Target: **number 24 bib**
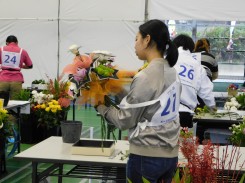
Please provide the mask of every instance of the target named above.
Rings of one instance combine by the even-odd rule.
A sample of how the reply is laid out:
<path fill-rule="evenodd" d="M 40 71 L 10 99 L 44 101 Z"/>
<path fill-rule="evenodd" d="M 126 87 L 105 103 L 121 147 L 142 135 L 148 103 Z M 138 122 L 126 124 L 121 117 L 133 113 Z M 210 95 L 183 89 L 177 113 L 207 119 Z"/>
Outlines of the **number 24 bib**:
<path fill-rule="evenodd" d="M 16 69 L 20 68 L 20 59 L 22 51 L 22 48 L 20 52 L 20 53 L 5 51 L 4 52 L 2 47 L 2 67 L 14 68 L 18 68 Z"/>

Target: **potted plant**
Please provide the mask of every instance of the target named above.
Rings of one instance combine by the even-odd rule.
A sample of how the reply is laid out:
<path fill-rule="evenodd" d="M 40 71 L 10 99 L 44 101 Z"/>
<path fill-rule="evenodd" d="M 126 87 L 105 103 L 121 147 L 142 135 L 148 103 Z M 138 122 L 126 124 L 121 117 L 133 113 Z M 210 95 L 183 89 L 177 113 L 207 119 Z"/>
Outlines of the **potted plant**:
<path fill-rule="evenodd" d="M 236 96 L 238 94 L 238 90 L 239 86 L 238 84 L 230 84 L 227 89 L 228 95 L 229 96 Z"/>
<path fill-rule="evenodd" d="M 36 89 L 42 90 L 46 90 L 47 89 L 47 85 L 45 81 L 46 80 L 41 79 L 40 80 L 36 80 L 32 81 L 32 83 L 31 88 Z"/>
<path fill-rule="evenodd" d="M 42 140 L 52 135 L 59 136 L 61 135 L 60 128 L 61 121 L 63 121 L 67 119 L 67 114 L 70 108 L 70 97 L 68 94 L 69 85 L 69 81 L 62 81 L 58 79 L 49 79 L 49 83 L 47 83 L 47 90 L 46 90 L 42 92 L 35 91 L 37 90 L 32 91 L 31 106 L 31 111 L 35 116 L 37 120 L 37 124 L 36 125 L 38 129 L 39 127 L 39 135 L 37 136 L 41 136 L 38 141 Z"/>
<path fill-rule="evenodd" d="M 72 120 L 67 120 L 67 113 L 70 108 L 70 103 L 74 96 L 72 97 L 69 93 L 69 91 L 70 81 L 64 81 L 59 78 L 60 79 L 50 80 L 50 81 L 48 85 L 47 90 L 48 91 L 52 94 L 54 98 L 58 100 L 58 101 L 64 109 L 63 112 L 64 118 L 60 121 L 62 138 L 64 143 L 74 143 L 80 139 L 82 128 L 82 122 L 80 121 L 76 121 L 74 115 Z M 74 102 L 76 101 L 74 100 L 73 101 L 73 106 L 75 105 Z M 74 113 L 75 107 L 73 107 L 73 113 Z"/>

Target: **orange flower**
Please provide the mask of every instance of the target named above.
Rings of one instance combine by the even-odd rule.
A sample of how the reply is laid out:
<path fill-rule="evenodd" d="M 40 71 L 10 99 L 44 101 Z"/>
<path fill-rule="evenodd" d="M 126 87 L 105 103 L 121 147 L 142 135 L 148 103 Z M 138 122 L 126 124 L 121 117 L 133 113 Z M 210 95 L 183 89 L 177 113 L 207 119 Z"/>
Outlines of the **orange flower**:
<path fill-rule="evenodd" d="M 65 107 L 65 108 L 69 106 L 70 104 L 70 99 L 66 98 L 60 98 L 59 97 L 58 102 L 61 106 L 61 107 Z"/>

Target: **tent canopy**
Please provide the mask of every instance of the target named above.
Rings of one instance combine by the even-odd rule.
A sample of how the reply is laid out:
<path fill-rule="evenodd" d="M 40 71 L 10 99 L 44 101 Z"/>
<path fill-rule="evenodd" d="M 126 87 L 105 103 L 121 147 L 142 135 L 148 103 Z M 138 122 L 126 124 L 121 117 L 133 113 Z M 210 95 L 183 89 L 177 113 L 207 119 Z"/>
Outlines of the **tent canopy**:
<path fill-rule="evenodd" d="M 243 12 L 242 0 L 227 1 L 215 0 L 208 0 L 201 2 L 197 2 L 193 0 L 179 1 L 175 0 L 170 1 L 160 0 L 73 0 L 20 0 L 0 0 L 1 4 L 0 11 L 0 46 L 4 46 L 7 35 L 16 35 L 19 42 L 19 46 L 27 50 L 33 62 L 33 69 L 29 70 L 22 70 L 25 80 L 24 87 L 30 86 L 32 81 L 36 79 L 43 79 L 48 80 L 46 76 L 53 78 L 62 72 L 63 67 L 72 62 L 73 56 L 68 50 L 69 46 L 73 44 L 81 45 L 80 52 L 85 53 L 97 50 L 106 50 L 111 52 L 116 55 L 115 64 L 120 68 L 130 70 L 135 70 L 142 66 L 142 61 L 139 61 L 134 52 L 134 45 L 135 35 L 138 30 L 138 26 L 143 23 L 145 19 L 180 20 L 204 20 L 217 21 L 221 20 L 229 21 L 234 20 L 245 21 L 245 15 Z"/>

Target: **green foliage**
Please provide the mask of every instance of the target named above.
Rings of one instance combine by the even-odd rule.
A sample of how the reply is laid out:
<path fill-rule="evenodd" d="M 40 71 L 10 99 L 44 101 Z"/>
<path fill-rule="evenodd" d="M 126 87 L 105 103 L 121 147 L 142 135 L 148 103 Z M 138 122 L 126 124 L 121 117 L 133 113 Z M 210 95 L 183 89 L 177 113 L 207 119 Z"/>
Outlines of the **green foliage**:
<path fill-rule="evenodd" d="M 142 179 L 143 183 L 149 183 L 151 182 L 146 179 L 147 178 L 142 177 Z M 132 183 L 132 181 L 128 178 L 127 177 L 127 182 L 130 183 Z"/>
<path fill-rule="evenodd" d="M 245 147 L 245 122 L 243 118 L 243 121 L 237 125 L 235 124 L 234 124 L 229 128 L 232 132 L 232 134 L 229 138 L 230 141 L 236 145 L 238 145 L 242 147 Z"/>
<path fill-rule="evenodd" d="M 146 179 L 147 178 L 142 177 L 143 183 L 149 183 L 151 182 Z"/>
<path fill-rule="evenodd" d="M 107 77 L 111 76 L 114 72 L 114 69 L 111 68 L 107 66 L 101 64 L 98 66 L 93 70 L 97 71 L 95 72 L 102 76 Z"/>
<path fill-rule="evenodd" d="M 41 79 L 40 80 L 36 80 L 32 81 L 32 84 L 45 84 L 46 83 L 45 80 Z"/>
<path fill-rule="evenodd" d="M 244 173 L 240 181 L 238 182 L 240 183 L 244 183 L 245 181 L 245 175 Z"/>
<path fill-rule="evenodd" d="M 29 90 L 25 89 L 21 89 L 19 93 L 15 93 L 13 97 L 13 100 L 16 100 L 27 101 L 31 98 L 30 97 L 31 92 Z"/>
<path fill-rule="evenodd" d="M 178 167 L 172 180 L 172 183 L 191 183 L 191 177 L 189 173 L 189 168 L 185 167 L 181 168 L 182 167 Z"/>
<path fill-rule="evenodd" d="M 128 177 L 127 180 L 128 183 L 132 183 L 132 182 Z"/>
<path fill-rule="evenodd" d="M 241 93 L 243 94 L 239 94 L 236 98 L 237 102 L 241 105 L 239 108 L 241 110 L 245 110 L 245 93 Z"/>

